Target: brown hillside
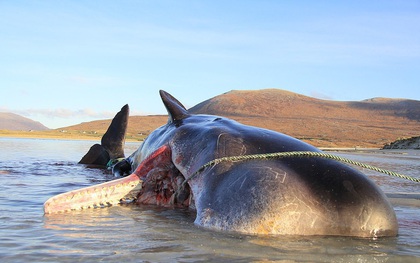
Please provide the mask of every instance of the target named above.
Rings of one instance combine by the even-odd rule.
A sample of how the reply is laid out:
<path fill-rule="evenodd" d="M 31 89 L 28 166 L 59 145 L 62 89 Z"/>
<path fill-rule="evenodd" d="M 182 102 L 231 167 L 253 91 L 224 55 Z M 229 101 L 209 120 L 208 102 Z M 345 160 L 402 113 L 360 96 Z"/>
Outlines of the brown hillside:
<path fill-rule="evenodd" d="M 232 91 L 215 97 L 199 104 L 190 109 L 191 112 L 226 116 L 239 121 L 245 124 L 263 127 L 285 133 L 304 140 L 317 146 L 344 147 L 362 146 L 367 147 L 379 147 L 400 137 L 409 137 L 420 134 L 420 101 L 397 99 L 378 98 L 357 102 L 342 102 L 316 99 L 287 91 L 275 89 L 254 91 Z"/>
<path fill-rule="evenodd" d="M 166 123 L 168 119 L 168 117 L 164 115 L 151 115 L 147 116 L 130 116 L 129 119 L 126 137 L 127 139 L 138 140 L 143 140 L 150 132 Z M 62 128 L 58 129 L 64 131 L 79 131 L 85 134 L 99 134 L 101 135 L 105 133 L 107 129 L 111 122 L 111 118 L 107 120 L 100 120 L 89 122 L 85 122 L 80 124 Z"/>
<path fill-rule="evenodd" d="M 257 126 L 278 131 L 306 141 L 316 146 L 329 147 L 380 147 L 398 138 L 416 136 L 420 135 L 420 101 L 397 99 L 376 98 L 358 102 L 342 102 L 316 99 L 287 91 L 275 89 L 253 91 L 231 91 L 205 101 L 191 108 L 190 112 L 197 114 L 210 114 L 228 117 L 248 125 Z M 142 138 L 156 128 L 166 123 L 168 116 L 133 116 L 129 118 L 128 131 L 128 138 Z M 111 120 L 103 120 L 85 123 L 65 128 L 71 130 L 95 131 L 99 133 L 105 132 Z"/>

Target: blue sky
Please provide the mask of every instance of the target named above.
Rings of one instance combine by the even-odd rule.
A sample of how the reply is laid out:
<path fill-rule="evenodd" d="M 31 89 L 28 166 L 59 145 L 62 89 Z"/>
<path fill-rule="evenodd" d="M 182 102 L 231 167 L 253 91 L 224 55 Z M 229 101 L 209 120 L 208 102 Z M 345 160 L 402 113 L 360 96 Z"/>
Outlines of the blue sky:
<path fill-rule="evenodd" d="M 132 115 L 167 114 L 157 91 L 163 89 L 175 96 L 187 107 L 231 90 L 248 90 L 277 88 L 323 99 L 350 101 L 379 97 L 420 99 L 420 1 L 374 1 L 192 1 L 15 1 L 0 1 L 0 111 L 16 113 L 40 122 L 50 128 L 58 128 L 93 120 L 110 118 L 127 102 L 130 106 Z"/>

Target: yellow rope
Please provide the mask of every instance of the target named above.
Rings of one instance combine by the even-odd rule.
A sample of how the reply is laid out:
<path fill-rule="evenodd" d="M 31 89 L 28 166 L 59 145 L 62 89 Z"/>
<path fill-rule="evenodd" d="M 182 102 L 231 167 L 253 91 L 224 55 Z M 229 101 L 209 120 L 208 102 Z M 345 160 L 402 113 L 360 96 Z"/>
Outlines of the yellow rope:
<path fill-rule="evenodd" d="M 218 158 L 211 161 L 205 164 L 201 167 L 188 178 L 184 181 L 183 185 L 189 180 L 196 176 L 200 172 L 206 168 L 210 166 L 216 165 L 222 162 L 231 161 L 231 162 L 251 160 L 262 159 L 271 159 L 293 157 L 317 157 L 336 160 L 338 161 L 347 163 L 389 175 L 419 183 L 420 179 L 398 173 L 373 166 L 341 157 L 331 154 L 322 152 L 304 151 L 296 151 L 292 152 L 281 152 L 260 154 L 248 155 L 226 157 Z"/>

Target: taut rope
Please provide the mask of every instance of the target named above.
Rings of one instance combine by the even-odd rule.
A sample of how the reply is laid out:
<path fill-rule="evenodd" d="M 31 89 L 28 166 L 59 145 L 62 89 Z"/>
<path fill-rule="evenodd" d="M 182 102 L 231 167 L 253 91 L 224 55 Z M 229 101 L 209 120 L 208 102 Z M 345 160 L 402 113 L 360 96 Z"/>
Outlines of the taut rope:
<path fill-rule="evenodd" d="M 420 179 L 405 175 L 366 164 L 331 154 L 322 152 L 304 151 L 295 151 L 291 152 L 282 152 L 259 154 L 236 156 L 224 157 L 215 159 L 203 165 L 188 178 L 183 182 L 182 186 L 184 186 L 187 182 L 195 177 L 195 176 L 206 168 L 211 166 L 216 165 L 222 162 L 231 161 L 231 162 L 252 160 L 263 159 L 271 159 L 293 157 L 317 157 L 336 160 L 342 162 L 354 165 L 389 175 L 419 183 Z"/>

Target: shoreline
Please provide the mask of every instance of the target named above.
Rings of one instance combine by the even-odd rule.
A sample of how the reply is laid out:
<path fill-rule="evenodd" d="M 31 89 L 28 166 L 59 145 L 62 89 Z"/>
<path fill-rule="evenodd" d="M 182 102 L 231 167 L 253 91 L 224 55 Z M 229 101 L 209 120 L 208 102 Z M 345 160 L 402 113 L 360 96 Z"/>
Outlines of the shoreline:
<path fill-rule="evenodd" d="M 374 151 L 378 151 L 383 150 L 382 148 L 374 147 L 316 147 L 323 151 L 331 151 L 350 152 L 356 152 L 360 151 L 361 152 Z"/>
<path fill-rule="evenodd" d="M 72 135 L 53 133 L 55 134 L 45 134 L 45 132 L 16 132 L 8 131 L 6 134 L 4 131 L 0 131 L 0 138 L 31 139 L 38 139 L 61 140 L 74 140 L 91 141 L 95 141 L 100 142 L 103 134 L 98 134 L 90 136 L 88 135 L 83 136 L 79 134 L 77 135 L 72 134 Z M 327 147 L 317 146 L 320 150 L 325 151 L 340 151 L 345 152 L 366 151 L 374 151 L 381 150 L 381 148 L 373 147 Z M 137 139 L 130 138 L 126 138 L 125 142 L 142 142 L 141 140 Z"/>
<path fill-rule="evenodd" d="M 101 141 L 102 135 L 98 136 L 93 136 L 85 135 L 87 136 L 77 135 L 67 136 L 64 134 L 56 135 L 58 134 L 34 134 L 27 132 L 23 134 L 21 133 L 9 133 L 5 134 L 0 129 L 0 139 L 4 138 L 17 139 L 49 140 L 76 141 L 90 141 L 93 143 L 100 143 Z M 403 151 L 410 151 L 413 149 L 384 149 L 376 147 L 339 147 L 341 146 L 334 147 L 330 147 L 314 146 L 324 152 L 342 153 L 383 154 L 391 154 L 404 155 L 409 153 Z M 144 141 L 142 140 L 130 138 L 126 138 L 125 141 L 127 143 L 141 143 Z M 417 150 L 419 153 L 420 155 L 420 150 Z M 415 155 L 419 155 L 416 152 Z"/>
<path fill-rule="evenodd" d="M 59 136 L 39 135 L 34 136 L 23 134 L 19 134 L 9 135 L 1 134 L 0 132 L 0 138 L 22 139 L 35 139 L 56 140 L 64 140 L 85 141 L 95 141 L 99 142 L 101 141 L 101 137 L 87 136 Z M 141 140 L 126 138 L 125 142 L 142 142 Z"/>
<path fill-rule="evenodd" d="M 103 134 L 101 132 L 95 133 L 86 133 L 78 131 L 73 131 L 63 132 L 58 130 L 38 131 L 22 131 L 0 130 L 0 138 L 11 138 L 38 139 L 61 140 L 72 140 L 87 141 L 100 142 L 102 138 Z M 333 147 L 329 146 L 319 146 L 309 143 L 312 145 L 323 151 L 329 152 L 384 152 L 388 150 L 394 150 L 392 149 L 384 149 L 379 147 L 359 146 L 352 147 L 344 146 L 337 146 Z M 128 134 L 125 139 L 126 142 L 137 142 L 141 143 L 146 136 L 144 135 L 141 137 Z M 398 149 L 401 150 L 411 150 L 409 149 Z"/>
<path fill-rule="evenodd" d="M 0 138 L 15 138 L 38 139 L 62 140 L 75 140 L 94 141 L 98 141 L 100 142 L 103 135 L 102 133 L 94 133 L 84 134 L 80 132 L 76 131 L 62 132 L 56 130 L 40 131 L 20 131 L 0 130 Z M 141 142 L 140 138 L 134 138 L 128 135 L 125 140 L 128 142 Z"/>
<path fill-rule="evenodd" d="M 20 135 L 8 135 L 0 134 L 0 138 L 4 138 L 21 139 L 40 139 L 59 140 L 89 140 L 94 141 L 99 140 L 100 142 L 100 137 L 99 139 L 92 137 L 69 137 L 51 136 L 38 136 Z"/>

